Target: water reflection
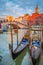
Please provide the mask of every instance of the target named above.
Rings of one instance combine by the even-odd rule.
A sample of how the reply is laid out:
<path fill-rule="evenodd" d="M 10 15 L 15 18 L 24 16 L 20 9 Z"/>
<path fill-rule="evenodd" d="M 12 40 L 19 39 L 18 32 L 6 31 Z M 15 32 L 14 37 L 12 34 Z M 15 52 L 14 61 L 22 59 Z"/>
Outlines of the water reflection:
<path fill-rule="evenodd" d="M 20 65 L 24 63 L 22 63 L 24 58 L 25 57 L 27 52 L 27 48 L 21 53 L 23 54 L 21 54 L 17 57 L 15 62 L 16 64 L 14 65 Z M 27 57 L 27 59 L 28 59 L 28 58 Z M 27 65 L 27 64 L 26 63 L 26 65 Z"/>
<path fill-rule="evenodd" d="M 25 49 L 24 50 L 22 53 L 22 54 L 19 55 L 14 61 L 15 63 L 13 64 L 18 65 L 32 65 L 32 64 L 29 53 L 28 52 L 28 47 Z"/>

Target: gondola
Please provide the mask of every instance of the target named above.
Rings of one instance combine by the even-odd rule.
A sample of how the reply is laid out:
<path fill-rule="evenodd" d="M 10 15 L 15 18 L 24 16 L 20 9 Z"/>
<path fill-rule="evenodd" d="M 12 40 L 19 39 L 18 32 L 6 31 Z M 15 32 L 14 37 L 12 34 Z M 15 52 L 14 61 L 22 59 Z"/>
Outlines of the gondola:
<path fill-rule="evenodd" d="M 30 55 L 32 59 L 33 65 L 39 61 L 41 53 L 41 46 L 39 41 L 38 40 L 34 40 L 34 42 L 33 40 L 30 46 Z"/>
<path fill-rule="evenodd" d="M 14 51 L 11 51 L 12 58 L 14 59 L 18 56 L 19 56 L 22 51 L 28 46 L 28 39 L 24 38 L 23 38 L 21 42 L 18 46 Z M 9 47 L 10 47 L 10 46 L 9 45 Z"/>
<path fill-rule="evenodd" d="M 4 23 L 3 25 L 2 23 L 2 32 L 7 32 L 8 30 L 8 25 Z"/>

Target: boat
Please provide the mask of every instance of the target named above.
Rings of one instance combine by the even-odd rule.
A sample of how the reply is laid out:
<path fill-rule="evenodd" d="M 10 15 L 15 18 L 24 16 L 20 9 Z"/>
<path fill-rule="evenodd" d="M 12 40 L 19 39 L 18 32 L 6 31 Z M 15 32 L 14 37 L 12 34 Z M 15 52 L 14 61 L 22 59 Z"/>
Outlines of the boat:
<path fill-rule="evenodd" d="M 36 37 L 31 43 L 29 50 L 30 50 L 30 55 L 32 59 L 33 65 L 39 61 L 40 60 L 41 52 L 41 45 L 39 40 L 36 40 Z"/>
<path fill-rule="evenodd" d="M 4 23 L 2 23 L 2 32 L 7 32 L 8 30 L 8 25 Z"/>
<path fill-rule="evenodd" d="M 9 44 L 9 48 L 13 59 L 16 59 L 22 52 L 28 45 L 29 43 L 29 39 L 25 38 L 25 36 L 26 35 L 27 35 L 26 33 L 24 36 L 24 37 L 23 37 L 21 42 L 20 43 L 19 45 L 18 42 L 18 32 L 17 35 L 17 47 L 14 51 L 13 48 L 13 39 L 12 28 L 10 26 L 11 32 L 11 44 Z M 18 27 L 17 26 L 17 28 L 18 28 Z"/>
<path fill-rule="evenodd" d="M 19 56 L 22 51 L 28 46 L 28 39 L 24 38 L 23 38 L 21 42 L 18 46 L 14 51 L 11 51 L 12 57 L 14 59 Z M 11 50 L 11 46 L 9 44 L 9 46 Z"/>

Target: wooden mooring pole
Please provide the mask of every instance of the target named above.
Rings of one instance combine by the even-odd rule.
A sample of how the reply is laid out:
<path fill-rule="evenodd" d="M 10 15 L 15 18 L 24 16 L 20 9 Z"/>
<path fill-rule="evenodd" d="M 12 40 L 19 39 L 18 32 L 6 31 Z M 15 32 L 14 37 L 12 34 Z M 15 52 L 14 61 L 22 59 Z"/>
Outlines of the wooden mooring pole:
<path fill-rule="evenodd" d="M 11 26 L 11 51 L 13 51 L 13 37 L 12 28 L 12 24 Z"/>

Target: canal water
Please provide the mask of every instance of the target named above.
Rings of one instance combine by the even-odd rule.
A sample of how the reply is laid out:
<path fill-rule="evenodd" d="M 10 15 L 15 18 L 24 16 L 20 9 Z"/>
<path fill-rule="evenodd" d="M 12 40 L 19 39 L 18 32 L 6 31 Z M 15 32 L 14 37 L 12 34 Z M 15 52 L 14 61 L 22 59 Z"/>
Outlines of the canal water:
<path fill-rule="evenodd" d="M 11 54 L 10 53 L 9 46 L 10 40 L 9 33 L 11 32 L 0 34 L 0 65 L 32 65 L 32 62 L 30 56 L 28 46 L 18 57 L 14 60 L 13 61 Z M 22 38 L 26 32 L 25 30 L 19 30 L 18 33 L 19 31 L 18 36 L 18 44 L 19 44 Z M 17 46 L 17 34 L 15 32 L 13 35 L 13 48 L 15 49 Z M 42 55 L 39 63 L 36 64 L 39 65 L 43 65 L 43 58 Z"/>

